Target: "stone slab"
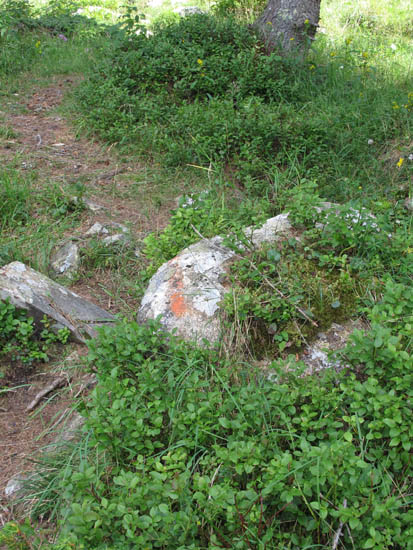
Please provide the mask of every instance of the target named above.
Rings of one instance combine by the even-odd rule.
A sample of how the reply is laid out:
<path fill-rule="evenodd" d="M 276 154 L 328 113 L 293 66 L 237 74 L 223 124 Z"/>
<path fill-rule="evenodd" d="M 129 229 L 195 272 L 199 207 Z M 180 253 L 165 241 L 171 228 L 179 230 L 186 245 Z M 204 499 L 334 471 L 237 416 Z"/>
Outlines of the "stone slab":
<path fill-rule="evenodd" d="M 96 327 L 116 321 L 114 316 L 98 306 L 82 298 L 65 287 L 53 281 L 49 278 L 20 262 L 13 262 L 0 269 L 0 299 L 4 300 L 8 298 L 14 306 L 28 311 L 29 315 L 33 317 L 38 324 L 45 315 L 54 320 L 57 328 L 67 327 L 70 331 L 74 340 L 83 343 L 89 338 L 97 335 Z"/>

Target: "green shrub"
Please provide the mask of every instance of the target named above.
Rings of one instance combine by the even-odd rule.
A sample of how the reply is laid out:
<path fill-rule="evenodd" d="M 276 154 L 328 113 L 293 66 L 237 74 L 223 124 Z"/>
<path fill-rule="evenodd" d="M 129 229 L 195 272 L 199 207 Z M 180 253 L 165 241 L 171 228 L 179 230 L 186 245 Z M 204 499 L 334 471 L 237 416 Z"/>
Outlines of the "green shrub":
<path fill-rule="evenodd" d="M 0 3 L 0 28 L 2 37 L 6 34 L 7 29 L 12 29 L 17 27 L 20 25 L 25 25 L 31 18 L 33 14 L 33 8 L 29 0 L 2 0 Z"/>
<path fill-rule="evenodd" d="M 229 221 L 226 217 L 227 211 L 222 205 L 221 209 L 210 195 L 206 192 L 194 197 L 182 197 L 180 206 L 173 213 L 166 228 L 160 234 L 152 233 L 144 239 L 144 247 L 143 252 L 150 262 L 148 269 L 148 274 L 152 274 L 165 262 L 172 258 L 189 245 L 201 239 L 200 235 L 209 238 L 219 233 L 229 227 Z"/>
<path fill-rule="evenodd" d="M 291 62 L 276 55 L 262 55 L 259 44 L 253 34 L 245 28 L 229 20 L 221 21 L 206 15 L 195 15 L 174 22 L 156 26 L 153 35 L 148 37 L 142 32 L 119 42 L 112 58 L 101 64 L 88 82 L 83 85 L 78 94 L 85 116 L 110 139 L 122 142 L 139 139 L 143 148 L 167 152 L 168 163 L 175 164 L 188 162 L 249 161 L 262 158 L 269 159 L 277 149 L 281 133 L 278 109 L 267 108 L 266 103 L 281 103 L 297 97 L 298 85 L 290 80 Z"/>
<path fill-rule="evenodd" d="M 84 33 L 86 29 L 89 34 L 92 32 L 99 33 L 99 24 L 93 19 L 77 13 L 77 9 L 81 6 L 77 0 L 49 0 L 47 4 L 43 6 L 39 13 L 37 18 L 32 21 L 32 27 L 42 29 L 47 31 L 53 35 L 63 35 L 67 38 L 72 37 L 76 34 Z"/>
<path fill-rule="evenodd" d="M 380 151 L 386 141 L 396 136 L 408 135 L 410 126 L 407 83 L 396 87 L 371 66 L 364 52 L 345 44 L 340 52 L 316 53 L 314 63 L 294 58 L 281 57 L 276 51 L 268 55 L 253 32 L 236 22 L 207 15 L 196 15 L 154 25 L 152 36 L 132 15 L 127 20 L 126 31 L 117 33 L 112 53 L 96 67 L 92 75 L 79 88 L 77 96 L 83 117 L 82 125 L 95 129 L 110 141 L 133 146 L 150 155 L 161 155 L 171 165 L 194 164 L 220 166 L 249 191 L 261 195 L 269 189 L 274 175 L 290 170 L 300 178 L 316 179 L 329 198 L 340 201 L 365 194 L 370 188 L 375 195 L 380 186 L 387 185 L 389 167 L 380 160 Z M 394 179 L 402 178 L 402 171 L 393 166 Z M 411 172 L 406 163 L 402 170 Z M 374 147 L 367 145 L 373 137 Z"/>
<path fill-rule="evenodd" d="M 366 335 L 356 332 L 340 359 L 349 367 L 340 374 L 330 372 L 319 378 L 302 378 L 293 373 L 286 373 L 282 363 L 272 365 L 279 382 L 270 382 L 263 373 L 235 368 L 212 351 L 196 349 L 161 331 L 156 321 L 145 327 L 132 323 L 103 329 L 99 338 L 90 343 L 89 363 L 98 373 L 99 382 L 86 409 L 90 443 L 105 459 L 86 462 L 63 483 L 64 512 L 67 516 L 62 535 L 91 549 L 182 548 L 299 549 L 319 545 L 329 548 L 337 531 L 345 548 L 413 549 L 410 498 L 412 475 L 411 459 L 412 369 L 410 313 L 413 305 L 413 291 L 409 287 L 388 282 L 383 302 L 376 306 L 371 315 L 371 331 Z"/>
<path fill-rule="evenodd" d="M 145 238 L 143 252 L 150 263 L 147 269 L 147 274 L 152 275 L 162 264 L 175 256 L 186 247 L 198 241 L 203 237 L 210 238 L 220 234 L 224 235 L 230 232 L 240 233 L 245 226 L 265 221 L 269 214 L 268 201 L 264 200 L 257 200 L 253 202 L 246 201 L 242 204 L 232 205 L 229 200 L 211 190 L 202 192 L 197 195 L 183 196 L 180 201 L 180 206 L 173 211 L 168 224 L 160 234 L 152 233 Z"/>
<path fill-rule="evenodd" d="M 357 301 L 360 284 L 355 276 L 351 277 L 348 270 L 322 266 L 314 259 L 306 256 L 305 250 L 297 239 L 292 238 L 278 246 L 270 247 L 251 253 L 246 253 L 230 267 L 231 291 L 226 294 L 224 300 L 224 308 L 228 316 L 228 320 L 236 331 L 242 331 L 242 340 L 250 353 L 261 358 L 285 352 L 288 348 L 290 353 L 297 350 L 318 332 L 329 328 L 333 322 L 341 322 L 353 317 L 357 309 Z M 234 336 L 236 340 L 240 335 L 236 332 Z"/>
<path fill-rule="evenodd" d="M 50 549 L 59 550 L 74 550 L 74 546 L 70 542 L 49 543 L 47 539 L 47 534 L 40 530 L 28 519 L 21 521 L 10 521 L 5 524 L 0 531 L 0 548 L 7 548 L 7 550 L 46 550 Z M 80 545 L 76 550 L 85 550 Z"/>
<path fill-rule="evenodd" d="M 0 301 L 0 359 L 7 358 L 13 361 L 21 361 L 24 363 L 30 363 L 36 360 L 47 361 L 48 357 L 47 351 L 52 343 L 59 342 L 64 343 L 68 340 L 69 333 L 68 329 L 60 329 L 55 333 L 51 331 L 51 323 L 46 317 L 42 320 L 44 328 L 40 331 L 36 329 L 33 318 L 28 316 L 25 311 L 16 309 L 8 300 L 5 301 Z"/>

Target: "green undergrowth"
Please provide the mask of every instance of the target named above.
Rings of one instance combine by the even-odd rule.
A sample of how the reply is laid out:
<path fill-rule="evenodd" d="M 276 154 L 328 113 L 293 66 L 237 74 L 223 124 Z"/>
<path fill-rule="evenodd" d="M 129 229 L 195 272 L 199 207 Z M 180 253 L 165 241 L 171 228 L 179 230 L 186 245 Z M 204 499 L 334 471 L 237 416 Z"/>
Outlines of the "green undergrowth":
<path fill-rule="evenodd" d="M 115 42 L 112 54 L 99 64 L 78 90 L 78 105 L 82 113 L 82 128 L 91 127 L 111 142 L 131 144 L 140 151 L 160 156 L 164 162 L 174 165 L 197 164 L 222 170 L 249 193 L 260 195 L 270 192 L 276 181 L 294 173 L 295 181 L 305 177 L 315 180 L 328 198 L 340 201 L 358 197 L 368 202 L 379 193 L 393 194 L 386 184 L 390 177 L 401 184 L 412 170 L 408 163 L 398 169 L 398 159 L 386 161 L 387 143 L 394 139 L 403 158 L 408 150 L 411 119 L 411 108 L 408 97 L 412 84 L 411 74 L 404 73 L 400 65 L 389 73 L 378 66 L 380 56 L 364 50 L 351 36 L 333 46 L 320 36 L 309 59 L 283 57 L 277 52 L 268 55 L 258 39 L 250 30 L 229 19 L 220 19 L 207 15 L 195 15 L 154 26 L 152 35 L 147 35 L 144 27 L 132 26 L 129 35 Z"/>
<path fill-rule="evenodd" d="M 168 225 L 160 232 L 152 232 L 143 240 L 144 246 L 142 251 L 149 262 L 146 271 L 147 276 L 151 275 L 164 263 L 172 258 L 185 248 L 203 238 L 210 238 L 220 234 L 226 234 L 239 231 L 248 224 L 264 222 L 271 212 L 267 200 L 246 201 L 235 206 L 236 199 L 232 198 L 230 193 L 217 193 L 216 188 L 210 186 L 209 190 L 181 197 L 179 207 L 172 211 Z"/>
<path fill-rule="evenodd" d="M 5 301 L 0 301 L 0 386 L 2 381 L 1 379 L 11 375 L 15 377 L 16 373 L 11 374 L 11 370 L 16 368 L 19 363 L 28 364 L 38 361 L 48 361 L 49 357 L 49 351 L 53 343 L 66 343 L 69 335 L 68 329 L 60 329 L 53 333 L 51 321 L 45 317 L 42 320 L 43 329 L 36 329 L 33 317 L 28 316 L 26 312 L 18 309 L 7 300 Z"/>
<path fill-rule="evenodd" d="M 49 470 L 50 507 L 59 497 L 63 521 L 61 539 L 71 541 L 76 548 L 103 549 L 161 548 L 168 549 L 296 549 L 331 546 L 338 531 L 344 548 L 412 549 L 411 466 L 412 360 L 411 352 L 413 292 L 408 286 L 387 282 L 383 300 L 369 312 L 371 330 L 366 334 L 356 331 L 341 356 L 347 367 L 342 373 L 331 372 L 308 379 L 286 372 L 281 361 L 270 366 L 279 382 L 275 383 L 250 366 L 235 365 L 212 351 L 191 347 L 162 332 L 156 322 L 144 327 L 132 323 L 102 330 L 100 337 L 90 343 L 89 364 L 97 373 L 99 382 L 85 408 L 89 451 L 84 453 L 77 467 Z"/>
<path fill-rule="evenodd" d="M 91 18 L 76 14 L 77 2 L 52 0 L 38 7 L 27 0 L 1 0 L 0 5 L 0 94 L 6 94 L 10 91 L 18 91 L 25 85 L 18 76 L 23 72 L 30 72 L 30 81 L 35 77 L 45 77 L 56 73 L 71 74 L 86 71 L 95 60 L 96 52 L 108 45 L 111 26 L 100 23 Z"/>
<path fill-rule="evenodd" d="M 272 357 L 298 350 L 310 341 L 318 332 L 328 329 L 333 322 L 338 323 L 345 321 L 355 316 L 358 309 L 358 299 L 364 289 L 359 280 L 346 269 L 337 269 L 320 264 L 304 251 L 297 240 L 293 238 L 277 247 L 268 246 L 263 250 L 242 255 L 231 267 L 230 273 L 231 289 L 224 298 L 223 306 L 227 316 L 227 321 L 232 327 L 232 337 L 235 341 L 241 340 L 249 353 L 256 358 Z"/>
<path fill-rule="evenodd" d="M 357 316 L 374 303 L 374 297 L 382 294 L 382 281 L 390 273 L 394 280 L 410 285 L 413 266 L 413 241 L 411 227 L 411 217 L 403 209 L 387 210 L 374 217 L 359 204 L 351 203 L 345 206 L 335 205 L 317 210 L 316 205 L 324 204 L 305 186 L 302 190 L 295 188 L 290 208 L 290 220 L 304 230 L 298 238 L 291 238 L 274 246 L 247 254 L 241 253 L 240 258 L 231 268 L 231 291 L 225 296 L 224 307 L 234 327 L 243 328 L 244 339 L 256 355 L 274 354 L 274 347 L 281 351 L 306 344 L 318 331 L 328 329 L 333 322 L 342 322 Z M 306 201 L 302 198 L 304 189 L 307 193 Z"/>

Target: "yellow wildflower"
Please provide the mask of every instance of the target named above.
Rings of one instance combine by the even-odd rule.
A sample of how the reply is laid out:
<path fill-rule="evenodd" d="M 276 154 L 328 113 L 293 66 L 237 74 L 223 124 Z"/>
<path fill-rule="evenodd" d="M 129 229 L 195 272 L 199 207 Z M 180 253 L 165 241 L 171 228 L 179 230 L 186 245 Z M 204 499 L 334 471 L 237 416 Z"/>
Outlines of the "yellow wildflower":
<path fill-rule="evenodd" d="M 290 40 L 291 41 L 295 40 L 295 38 L 293 37 L 291 37 Z"/>
<path fill-rule="evenodd" d="M 309 25 L 309 19 L 306 19 L 304 22 L 305 25 Z"/>
<path fill-rule="evenodd" d="M 399 168 L 403 165 L 404 159 L 403 157 L 400 157 L 398 163 L 397 161 L 397 165 Z"/>
<path fill-rule="evenodd" d="M 41 42 L 39 41 L 38 40 L 35 44 L 36 49 L 37 48 L 40 48 Z"/>
<path fill-rule="evenodd" d="M 272 22 L 271 21 L 267 21 L 267 25 L 268 25 L 272 26 Z"/>
<path fill-rule="evenodd" d="M 198 58 L 197 61 L 198 65 L 201 66 L 203 65 L 203 60 Z"/>
<path fill-rule="evenodd" d="M 316 69 L 315 68 L 315 65 L 313 64 L 311 65 L 310 65 L 309 69 L 312 70 Z"/>

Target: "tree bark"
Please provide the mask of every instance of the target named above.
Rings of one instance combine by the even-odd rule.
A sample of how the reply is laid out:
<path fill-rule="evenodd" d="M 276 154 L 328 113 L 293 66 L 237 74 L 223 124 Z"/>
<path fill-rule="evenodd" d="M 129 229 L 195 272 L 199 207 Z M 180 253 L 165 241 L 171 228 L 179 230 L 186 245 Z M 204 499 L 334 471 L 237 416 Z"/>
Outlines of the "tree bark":
<path fill-rule="evenodd" d="M 253 25 L 265 39 L 269 51 L 279 48 L 287 52 L 294 50 L 304 52 L 308 50 L 315 35 L 318 25 L 320 13 L 320 6 L 321 0 L 269 0 L 267 5 L 263 12 Z"/>

